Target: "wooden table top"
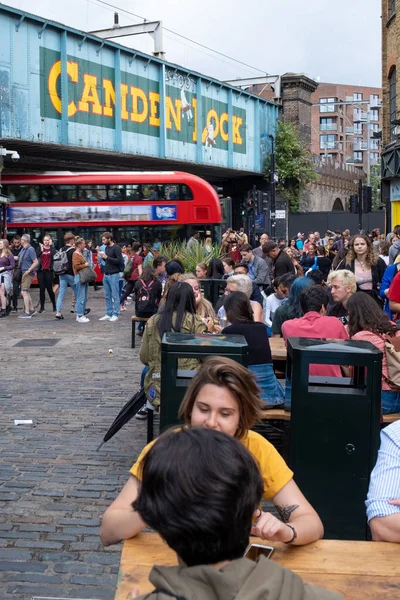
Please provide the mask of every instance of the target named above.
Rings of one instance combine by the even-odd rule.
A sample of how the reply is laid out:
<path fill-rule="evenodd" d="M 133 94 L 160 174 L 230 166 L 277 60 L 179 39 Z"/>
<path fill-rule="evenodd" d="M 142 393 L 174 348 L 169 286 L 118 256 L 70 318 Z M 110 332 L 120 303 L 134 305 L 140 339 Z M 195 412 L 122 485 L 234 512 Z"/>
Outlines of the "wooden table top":
<path fill-rule="evenodd" d="M 278 360 L 287 361 L 287 351 L 285 343 L 283 338 L 275 338 L 271 337 L 269 340 L 271 351 L 273 361 L 274 360 Z"/>
<path fill-rule="evenodd" d="M 279 543 L 271 543 L 276 549 L 271 559 L 298 573 L 306 583 L 311 583 L 338 593 L 348 600 L 399 600 L 400 593 L 399 544 L 390 543 L 326 540 L 321 540 L 307 546 L 289 546 Z M 177 564 L 175 553 L 162 541 L 157 533 L 144 533 L 124 542 L 120 566 L 119 581 L 114 600 L 131 600 L 132 587 L 138 587 L 141 594 L 148 593 L 153 589 L 147 578 L 154 564 L 172 566 Z M 268 542 L 255 538 L 250 538 L 253 543 L 269 544 Z"/>

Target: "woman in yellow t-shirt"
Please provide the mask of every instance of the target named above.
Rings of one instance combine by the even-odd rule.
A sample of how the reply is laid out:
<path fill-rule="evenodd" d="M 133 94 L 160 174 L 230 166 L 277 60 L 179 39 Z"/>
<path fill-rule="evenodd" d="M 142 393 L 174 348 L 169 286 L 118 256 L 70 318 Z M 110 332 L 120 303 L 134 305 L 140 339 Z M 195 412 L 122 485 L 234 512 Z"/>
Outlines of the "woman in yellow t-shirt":
<path fill-rule="evenodd" d="M 264 539 L 302 545 L 312 542 L 322 537 L 323 527 L 320 518 L 301 492 L 293 479 L 293 473 L 273 446 L 259 434 L 250 430 L 260 418 L 263 406 L 254 377 L 248 370 L 231 359 L 219 357 L 213 357 L 205 361 L 191 382 L 183 400 L 178 416 L 183 418 L 187 426 L 215 429 L 238 438 L 252 454 L 258 463 L 264 484 L 264 499 L 272 500 L 282 520 L 267 512 L 257 511 L 256 520 L 252 529 L 253 534 Z M 130 472 L 131 476 L 117 498 L 106 511 L 103 517 L 100 534 L 103 544 L 107 546 L 135 536 L 147 526 L 132 508 L 132 502 L 137 498 L 141 475 L 141 462 L 153 443 L 145 447 Z"/>

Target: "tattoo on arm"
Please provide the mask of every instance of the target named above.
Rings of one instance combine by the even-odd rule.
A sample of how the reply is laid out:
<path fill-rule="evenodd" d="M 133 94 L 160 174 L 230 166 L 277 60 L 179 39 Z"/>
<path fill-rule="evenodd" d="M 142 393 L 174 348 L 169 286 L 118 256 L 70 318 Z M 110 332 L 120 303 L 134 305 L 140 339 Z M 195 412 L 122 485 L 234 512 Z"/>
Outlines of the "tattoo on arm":
<path fill-rule="evenodd" d="M 292 505 L 278 506 L 277 504 L 276 509 L 283 523 L 288 523 L 290 520 L 291 515 L 298 507 L 299 509 L 299 505 Z"/>

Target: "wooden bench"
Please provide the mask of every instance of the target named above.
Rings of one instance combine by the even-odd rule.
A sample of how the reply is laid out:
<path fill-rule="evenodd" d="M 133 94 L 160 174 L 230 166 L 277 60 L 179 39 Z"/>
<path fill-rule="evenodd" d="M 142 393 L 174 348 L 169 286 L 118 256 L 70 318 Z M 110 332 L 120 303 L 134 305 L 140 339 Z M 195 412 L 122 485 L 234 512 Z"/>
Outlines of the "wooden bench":
<path fill-rule="evenodd" d="M 291 416 L 290 412 L 283 409 L 271 409 L 269 410 L 264 410 L 262 414 L 262 420 L 275 420 L 290 421 Z M 383 415 L 383 420 L 381 421 L 385 424 L 389 424 L 400 420 L 400 413 L 392 413 L 394 414 Z"/>
<path fill-rule="evenodd" d="M 132 325 L 131 344 L 131 348 L 135 348 L 136 324 L 138 322 L 143 322 L 145 327 L 145 325 L 149 319 L 144 317 L 132 316 Z"/>

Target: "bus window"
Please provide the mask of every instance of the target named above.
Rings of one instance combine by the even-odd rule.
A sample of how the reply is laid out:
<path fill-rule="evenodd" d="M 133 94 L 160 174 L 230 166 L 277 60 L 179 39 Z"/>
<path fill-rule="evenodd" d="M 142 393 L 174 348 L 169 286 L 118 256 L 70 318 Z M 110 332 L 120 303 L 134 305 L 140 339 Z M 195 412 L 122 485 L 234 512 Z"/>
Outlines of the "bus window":
<path fill-rule="evenodd" d="M 140 200 L 141 198 L 140 185 L 134 184 L 130 184 L 126 185 L 126 199 L 129 200 Z"/>
<path fill-rule="evenodd" d="M 76 190 L 76 186 L 66 185 L 49 185 L 51 186 L 41 185 L 41 200 L 47 202 L 75 202 L 77 197 Z"/>
<path fill-rule="evenodd" d="M 31 185 L 8 185 L 6 189 L 6 193 L 10 198 L 11 202 L 19 201 L 20 202 L 35 202 L 39 201 L 40 197 L 40 191 L 39 186 Z"/>
<path fill-rule="evenodd" d="M 164 199 L 163 187 L 165 187 L 161 185 L 151 184 L 146 184 L 142 185 L 142 190 L 143 198 L 147 200 L 159 200 Z"/>
<path fill-rule="evenodd" d="M 117 186 L 109 186 L 108 193 L 108 200 L 113 201 L 122 201 L 126 199 L 125 194 L 125 186 L 119 185 L 115 185 Z"/>
<path fill-rule="evenodd" d="M 165 188 L 165 199 L 168 200 L 177 200 L 178 198 L 178 185 L 174 184 L 175 185 L 166 185 Z"/>
<path fill-rule="evenodd" d="M 181 185 L 181 198 L 185 200 L 193 200 L 193 194 L 189 186 L 185 185 Z"/>
<path fill-rule="evenodd" d="M 103 201 L 107 199 L 107 193 L 105 185 L 94 185 L 90 186 L 79 186 L 79 200 L 84 201 Z"/>

